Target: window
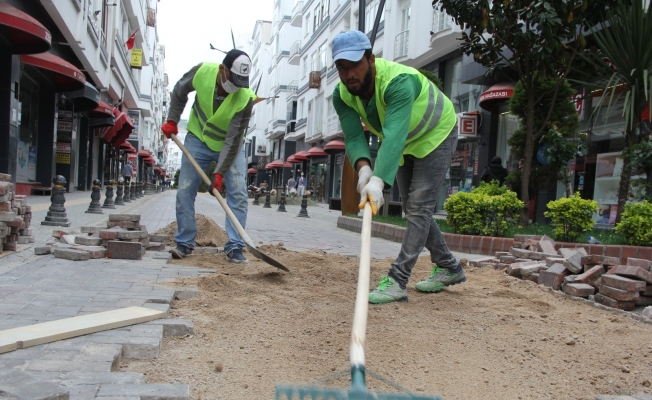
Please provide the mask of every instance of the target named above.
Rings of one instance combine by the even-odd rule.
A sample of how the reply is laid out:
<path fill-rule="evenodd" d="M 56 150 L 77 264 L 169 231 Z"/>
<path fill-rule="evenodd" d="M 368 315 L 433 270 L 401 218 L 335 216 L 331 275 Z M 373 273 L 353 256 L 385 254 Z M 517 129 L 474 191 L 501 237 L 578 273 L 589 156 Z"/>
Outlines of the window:
<path fill-rule="evenodd" d="M 327 42 L 324 42 L 319 48 L 319 66 L 318 64 L 319 69 L 318 70 L 325 68 L 327 64 L 326 65 L 327 49 L 328 49 Z"/>
<path fill-rule="evenodd" d="M 308 136 L 312 136 L 313 129 L 314 119 L 312 115 L 313 100 L 312 100 L 308 102 L 307 117 L 307 121 L 308 127 L 307 134 Z"/>
<path fill-rule="evenodd" d="M 411 6 L 409 5 L 403 9 L 401 13 L 401 31 L 405 31 L 409 30 L 409 22 L 410 20 Z"/>
<path fill-rule="evenodd" d="M 372 31 L 376 16 L 379 6 L 379 0 L 371 1 L 366 7 L 365 14 L 365 30 L 367 34 Z M 380 22 L 384 21 L 384 10 L 381 10 L 381 17 Z"/>
<path fill-rule="evenodd" d="M 336 113 L 334 108 L 332 96 L 327 99 L 328 105 L 328 117 L 332 116 Z"/>
<path fill-rule="evenodd" d="M 319 68 L 318 63 L 318 51 L 314 51 L 311 56 L 311 71 L 318 71 L 322 68 Z"/>
<path fill-rule="evenodd" d="M 310 14 L 307 14 L 305 18 L 305 20 L 304 25 L 305 27 L 304 38 L 306 35 L 307 37 L 310 32 L 310 23 L 311 19 Z"/>
<path fill-rule="evenodd" d="M 297 118 L 300 119 L 304 117 L 304 113 L 305 99 L 301 99 L 299 105 L 298 115 Z"/>
<path fill-rule="evenodd" d="M 323 106 L 324 98 L 323 93 L 316 98 L 314 120 L 315 118 L 314 129 L 314 134 L 321 134 L 323 131 Z"/>
<path fill-rule="evenodd" d="M 313 33 L 317 30 L 322 20 L 321 17 L 321 13 L 322 11 L 319 5 L 314 9 L 313 22 Z"/>
<path fill-rule="evenodd" d="M 277 57 L 279 53 L 279 35 L 280 34 L 276 33 L 273 38 L 274 42 L 273 58 Z"/>
<path fill-rule="evenodd" d="M 308 56 L 305 56 L 303 59 L 303 72 L 302 76 L 304 79 L 307 75 L 308 61 Z"/>

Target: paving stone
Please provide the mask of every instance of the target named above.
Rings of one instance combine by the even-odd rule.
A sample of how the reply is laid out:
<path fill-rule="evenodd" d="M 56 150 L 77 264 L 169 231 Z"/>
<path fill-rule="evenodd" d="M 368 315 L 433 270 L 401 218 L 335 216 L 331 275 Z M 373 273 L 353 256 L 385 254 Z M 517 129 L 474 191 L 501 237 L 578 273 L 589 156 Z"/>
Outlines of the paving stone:
<path fill-rule="evenodd" d="M 651 318 L 652 320 L 652 306 L 648 306 L 642 311 L 641 315 L 646 316 L 644 317 Z"/>
<path fill-rule="evenodd" d="M 141 226 L 138 222 L 120 221 L 108 221 L 107 223 L 107 227 L 110 228 L 118 227 L 126 229 L 136 229 L 140 230 Z"/>
<path fill-rule="evenodd" d="M 114 240 L 108 242 L 106 257 L 114 259 L 123 259 L 138 260 L 142 259 L 143 247 L 141 243 L 135 242 L 129 242 Z"/>
<path fill-rule="evenodd" d="M 617 257 L 613 257 L 594 255 L 588 255 L 581 258 L 581 265 L 587 264 L 591 264 L 616 265 L 620 265 L 620 259 Z"/>
<path fill-rule="evenodd" d="M 75 244 L 77 244 L 87 246 L 100 246 L 102 243 L 102 239 L 98 236 L 76 236 L 75 239 Z"/>
<path fill-rule="evenodd" d="M 563 264 L 571 273 L 578 274 L 583 272 L 583 263 L 582 261 L 584 256 L 580 252 L 576 252 L 565 260 Z"/>
<path fill-rule="evenodd" d="M 72 246 L 71 249 L 88 252 L 91 259 L 101 259 L 106 257 L 106 248 L 102 246 L 91 246 L 75 245 L 77 246 Z"/>
<path fill-rule="evenodd" d="M 529 258 L 531 251 L 523 249 L 520 249 L 512 247 L 509 251 L 512 255 L 518 258 Z"/>
<path fill-rule="evenodd" d="M 100 390 L 97 395 L 100 398 L 110 396 L 139 396 L 143 400 L 186 400 L 190 398 L 190 387 L 186 384 L 128 384 L 120 385 L 106 384 L 101 386 Z"/>
<path fill-rule="evenodd" d="M 151 256 L 154 259 L 171 259 L 171 254 L 168 252 L 157 252 Z"/>
<path fill-rule="evenodd" d="M 51 254 L 52 252 L 52 248 L 49 246 L 35 246 L 34 249 L 34 254 L 37 255 L 44 255 Z"/>
<path fill-rule="evenodd" d="M 516 258 L 516 257 L 510 254 L 511 255 L 504 255 L 500 257 L 499 258 L 500 262 L 503 263 L 510 264 L 515 262 Z"/>
<path fill-rule="evenodd" d="M 160 352 L 161 343 L 161 339 L 157 338 L 143 337 L 128 337 L 123 345 L 122 350 L 122 357 L 129 359 L 153 359 L 157 358 Z"/>
<path fill-rule="evenodd" d="M 27 372 L 17 371 L 12 371 L 5 373 L 0 372 L 0 398 L 11 400 L 67 400 L 70 398 L 69 391 L 65 388 L 59 387 L 58 385 L 42 381 Z"/>
<path fill-rule="evenodd" d="M 609 273 L 632 278 L 636 278 L 644 280 L 649 283 L 652 283 L 652 272 L 647 271 L 643 268 L 632 266 L 618 265 L 609 270 Z"/>
<path fill-rule="evenodd" d="M 652 261 L 643 259 L 632 258 L 628 258 L 626 264 L 626 265 L 630 266 L 634 266 L 642 268 L 646 270 L 651 271 L 652 267 Z"/>
<path fill-rule="evenodd" d="M 596 265 L 587 271 L 577 276 L 574 283 L 583 283 L 593 285 L 605 272 L 603 265 Z"/>
<path fill-rule="evenodd" d="M 31 238 L 27 236 L 19 236 L 16 241 L 18 245 L 19 244 L 29 244 Z"/>
<path fill-rule="evenodd" d="M 576 253 L 579 252 L 583 255 L 589 255 L 583 247 L 578 247 L 576 248 L 560 248 L 558 252 L 563 258 L 567 259 L 569 258 Z"/>
<path fill-rule="evenodd" d="M 193 298 L 197 296 L 198 294 L 198 289 L 196 288 L 183 288 L 175 290 L 174 297 L 174 299 L 179 300 L 185 300 Z"/>
<path fill-rule="evenodd" d="M 75 261 L 85 261 L 90 259 L 90 256 L 88 252 L 71 249 L 54 248 L 53 252 L 55 257 Z"/>
<path fill-rule="evenodd" d="M 648 284 L 645 289 L 646 290 L 639 292 L 644 296 L 652 296 L 652 285 Z"/>
<path fill-rule="evenodd" d="M 546 270 L 539 271 L 538 284 L 553 288 L 555 290 L 560 290 L 564 279 L 564 277 L 568 275 L 568 270 L 561 264 L 554 264 Z"/>
<path fill-rule="evenodd" d="M 145 247 L 147 251 L 164 251 L 165 249 L 165 244 L 160 242 L 149 242 Z"/>
<path fill-rule="evenodd" d="M 145 231 L 138 231 L 134 230 L 132 231 L 118 231 L 116 237 L 118 239 L 128 240 L 135 239 L 143 239 L 148 238 L 149 234 Z"/>
<path fill-rule="evenodd" d="M 150 234 L 149 233 L 149 238 L 150 242 L 159 242 L 166 243 L 171 241 L 172 239 L 170 235 Z"/>
<path fill-rule="evenodd" d="M 12 222 L 15 218 L 17 215 L 17 213 L 13 211 L 0 211 L 0 221 L 7 222 Z"/>
<path fill-rule="evenodd" d="M 630 311 L 634 310 L 635 306 L 635 302 L 625 302 L 617 300 L 599 293 L 594 296 L 595 302 L 610 307 L 620 309 L 626 311 Z"/>
<path fill-rule="evenodd" d="M 66 373 L 60 383 L 65 386 L 87 384 L 137 384 L 143 381 L 144 374 L 132 372 L 103 372 L 81 371 L 73 371 Z"/>
<path fill-rule="evenodd" d="M 638 306 L 648 306 L 652 305 L 652 296 L 644 296 L 640 295 L 638 300 L 635 301 L 635 305 Z"/>
<path fill-rule="evenodd" d="M 81 226 L 80 228 L 80 232 L 82 233 L 99 234 L 100 231 L 105 229 L 99 226 Z"/>
<path fill-rule="evenodd" d="M 74 235 L 64 235 L 59 239 L 64 243 L 68 244 L 73 245 L 75 244 L 75 240 L 76 236 Z"/>
<path fill-rule="evenodd" d="M 599 293 L 612 298 L 619 301 L 630 301 L 634 302 L 638 300 L 640 295 L 638 291 L 629 291 L 616 288 L 610 286 L 604 283 L 604 277 L 603 282 L 599 289 Z"/>
<path fill-rule="evenodd" d="M 611 287 L 627 291 L 645 291 L 648 284 L 644 281 L 628 278 L 613 274 L 608 274 L 602 276 L 602 283 Z"/>
<path fill-rule="evenodd" d="M 588 296 L 595 294 L 595 288 L 591 285 L 580 283 L 569 283 L 564 286 L 564 292 L 573 296 L 580 297 L 588 298 Z"/>
<path fill-rule="evenodd" d="M 140 222 L 140 217 L 142 217 L 138 214 L 109 214 L 109 216 L 108 220 L 111 221 L 123 221 L 136 222 Z"/>
<path fill-rule="evenodd" d="M 144 325 L 161 325 L 163 329 L 163 337 L 181 336 L 194 333 L 193 323 L 191 320 L 183 319 L 161 319 L 153 321 L 148 322 Z"/>

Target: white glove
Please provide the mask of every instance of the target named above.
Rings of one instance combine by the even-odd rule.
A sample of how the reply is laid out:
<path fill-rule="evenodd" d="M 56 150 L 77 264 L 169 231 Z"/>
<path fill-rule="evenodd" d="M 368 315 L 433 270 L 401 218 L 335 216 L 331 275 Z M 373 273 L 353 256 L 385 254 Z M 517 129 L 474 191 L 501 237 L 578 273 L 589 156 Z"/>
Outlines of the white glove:
<path fill-rule="evenodd" d="M 375 216 L 380 208 L 384 203 L 383 190 L 385 184 L 381 178 L 374 176 L 372 176 L 369 181 L 369 183 L 365 185 L 361 193 L 361 198 L 359 206 L 360 209 L 363 209 L 367 201 L 369 201 L 372 208 L 372 214 Z"/>
<path fill-rule="evenodd" d="M 361 193 L 365 185 L 369 182 L 371 177 L 372 177 L 373 173 L 372 169 L 371 169 L 368 165 L 362 166 L 358 172 L 359 180 L 358 179 L 357 189 L 358 193 Z"/>

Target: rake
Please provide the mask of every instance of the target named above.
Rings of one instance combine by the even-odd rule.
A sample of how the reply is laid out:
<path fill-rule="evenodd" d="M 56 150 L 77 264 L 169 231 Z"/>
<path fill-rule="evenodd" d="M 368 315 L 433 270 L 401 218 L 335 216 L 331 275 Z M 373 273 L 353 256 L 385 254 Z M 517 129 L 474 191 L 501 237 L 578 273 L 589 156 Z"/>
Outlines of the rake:
<path fill-rule="evenodd" d="M 365 361 L 364 348 L 366 335 L 368 308 L 368 296 L 370 276 L 370 257 L 371 223 L 372 211 L 368 201 L 364 207 L 361 237 L 361 249 L 357 290 L 352 329 L 350 350 L 351 376 L 351 385 L 349 390 L 343 389 L 310 386 L 302 387 L 297 387 L 279 384 L 276 388 L 276 400 L 442 400 L 437 396 L 425 396 L 413 394 L 406 389 L 370 371 L 365 371 Z M 406 393 L 375 393 L 367 390 L 365 372 Z M 327 381 L 341 377 L 335 376 L 325 380 Z"/>

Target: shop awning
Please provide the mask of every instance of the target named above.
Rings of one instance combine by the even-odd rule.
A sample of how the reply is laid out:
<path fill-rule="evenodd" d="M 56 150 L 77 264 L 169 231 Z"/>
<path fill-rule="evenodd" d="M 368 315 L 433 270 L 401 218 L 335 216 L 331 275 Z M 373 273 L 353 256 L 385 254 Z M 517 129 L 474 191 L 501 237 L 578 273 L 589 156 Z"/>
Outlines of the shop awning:
<path fill-rule="evenodd" d="M 99 101 L 99 105 L 94 109 L 91 111 L 89 111 L 89 117 L 92 118 L 100 118 L 113 117 L 113 111 L 114 107 L 102 101 Z"/>
<path fill-rule="evenodd" d="M 5 42 L 13 54 L 34 54 L 46 52 L 51 48 L 51 33 L 39 22 L 29 15 L 3 2 L 0 2 L 0 42 Z"/>
<path fill-rule="evenodd" d="M 107 143 L 111 143 L 113 139 L 117 133 L 124 123 L 124 119 L 123 118 L 124 114 L 116 108 L 112 109 L 114 124 L 111 128 L 109 128 L 102 138 Z"/>
<path fill-rule="evenodd" d="M 499 101 L 509 99 L 512 97 L 515 85 L 514 83 L 510 82 L 506 82 L 497 84 L 491 87 L 486 91 L 480 95 L 479 100 L 479 105 L 484 109 L 488 111 L 491 110 L 491 106 L 495 103 Z"/>
<path fill-rule="evenodd" d="M 122 119 L 124 118 L 122 125 L 118 130 L 115 136 L 112 141 L 112 144 L 117 147 L 121 145 L 129 136 L 133 130 L 134 126 L 131 120 L 124 112 L 120 118 Z"/>
<path fill-rule="evenodd" d="M 258 170 L 255 168 L 249 168 L 247 171 L 248 174 L 257 174 Z"/>
<path fill-rule="evenodd" d="M 86 81 L 84 74 L 74 66 L 63 59 L 50 53 L 40 53 L 42 54 L 24 55 L 21 56 L 21 63 L 52 72 L 56 92 L 64 92 L 82 89 Z"/>
<path fill-rule="evenodd" d="M 159 173 L 157 174 L 162 174 L 163 172 L 160 167 L 154 167 L 154 172 Z"/>
<path fill-rule="evenodd" d="M 310 159 L 307 151 L 301 151 L 294 154 L 295 159 L 301 161 Z"/>
<path fill-rule="evenodd" d="M 85 111 L 94 109 L 98 107 L 100 102 L 100 94 L 98 90 L 92 85 L 87 81 L 86 81 L 83 88 L 78 90 L 64 93 L 65 97 L 73 103 L 75 112 Z"/>
<path fill-rule="evenodd" d="M 144 150 L 141 150 L 137 152 L 138 156 L 147 157 L 151 157 L 150 153 L 148 151 Z"/>
<path fill-rule="evenodd" d="M 300 159 L 298 159 L 297 160 L 296 155 L 292 155 L 288 157 L 287 160 L 288 163 L 300 163 L 304 160 Z"/>
<path fill-rule="evenodd" d="M 320 147 L 312 147 L 307 151 L 308 157 L 314 157 L 327 156 L 328 154 Z"/>
<path fill-rule="evenodd" d="M 345 144 L 343 141 L 339 140 L 332 140 L 324 146 L 323 150 L 326 151 L 330 151 L 345 150 Z"/>
<path fill-rule="evenodd" d="M 284 164 L 284 162 L 282 159 L 278 159 L 271 162 L 266 165 L 266 169 L 282 168 Z"/>
<path fill-rule="evenodd" d="M 156 162 L 157 161 L 153 158 L 151 157 L 147 157 L 143 159 L 146 164 L 155 164 Z"/>
<path fill-rule="evenodd" d="M 122 150 L 128 153 L 134 154 L 138 152 L 136 150 L 129 142 L 125 141 L 119 145 L 120 150 Z"/>

